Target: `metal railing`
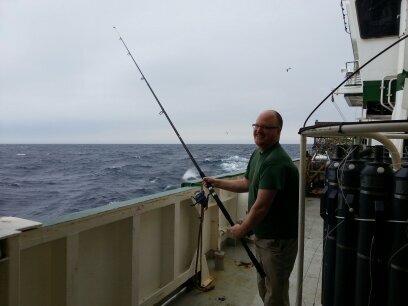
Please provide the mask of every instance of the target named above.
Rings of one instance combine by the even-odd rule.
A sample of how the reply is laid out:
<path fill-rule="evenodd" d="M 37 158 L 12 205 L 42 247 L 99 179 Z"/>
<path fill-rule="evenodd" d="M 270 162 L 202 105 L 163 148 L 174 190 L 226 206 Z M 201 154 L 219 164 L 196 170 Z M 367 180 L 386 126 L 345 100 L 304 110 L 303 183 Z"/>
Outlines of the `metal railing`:
<path fill-rule="evenodd" d="M 357 61 L 349 61 L 351 62 L 346 62 L 346 66 L 345 70 L 346 76 L 347 77 L 355 72 L 359 67 L 359 62 Z M 360 73 L 356 73 L 355 75 L 346 82 L 345 86 L 357 86 L 362 85 L 362 83 Z"/>

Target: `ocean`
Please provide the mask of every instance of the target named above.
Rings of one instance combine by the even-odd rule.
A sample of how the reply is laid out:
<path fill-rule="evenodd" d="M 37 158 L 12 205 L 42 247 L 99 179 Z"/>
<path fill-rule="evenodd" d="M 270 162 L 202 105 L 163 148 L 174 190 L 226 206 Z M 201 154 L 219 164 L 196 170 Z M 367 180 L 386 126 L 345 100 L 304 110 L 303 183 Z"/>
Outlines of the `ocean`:
<path fill-rule="evenodd" d="M 186 181 L 196 180 L 200 178 L 193 164 L 181 144 L 90 145 L 12 145 L 2 144 L 0 148 L 0 216 L 12 216 L 39 221 L 45 220 L 66 214 L 117 202 L 178 188 Z M 195 144 L 187 145 L 203 172 L 208 176 L 212 176 L 239 171 L 244 171 L 255 146 L 247 144 Z M 299 157 L 299 144 L 294 144 L 282 145 L 293 159 Z"/>

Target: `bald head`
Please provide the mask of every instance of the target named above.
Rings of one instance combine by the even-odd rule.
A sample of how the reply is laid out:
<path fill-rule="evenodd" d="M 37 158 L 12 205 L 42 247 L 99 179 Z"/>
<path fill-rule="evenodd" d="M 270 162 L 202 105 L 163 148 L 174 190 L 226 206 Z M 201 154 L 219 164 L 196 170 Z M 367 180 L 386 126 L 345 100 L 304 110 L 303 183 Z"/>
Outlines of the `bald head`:
<path fill-rule="evenodd" d="M 283 124 L 283 120 L 281 116 L 277 111 L 273 110 L 265 110 L 267 111 L 263 111 L 259 116 L 264 115 L 270 118 L 269 120 L 271 120 L 275 123 L 273 124 L 276 125 L 280 127 L 280 131 L 282 128 Z"/>

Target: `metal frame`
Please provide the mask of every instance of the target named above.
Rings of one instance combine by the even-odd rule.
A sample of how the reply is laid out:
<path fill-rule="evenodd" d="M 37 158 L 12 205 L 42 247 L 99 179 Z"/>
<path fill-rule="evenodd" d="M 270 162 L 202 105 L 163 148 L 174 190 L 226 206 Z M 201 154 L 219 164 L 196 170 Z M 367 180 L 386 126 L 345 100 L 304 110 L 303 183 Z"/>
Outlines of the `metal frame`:
<path fill-rule="evenodd" d="M 299 131 L 300 137 L 300 157 L 299 197 L 299 213 L 298 248 L 297 284 L 296 306 L 302 306 L 303 280 L 304 254 L 305 220 L 305 200 L 306 194 L 305 189 L 306 167 L 306 151 L 307 137 L 334 137 L 357 136 L 375 139 L 384 145 L 389 150 L 392 160 L 394 170 L 399 170 L 401 159 L 400 154 L 390 139 L 408 139 L 408 120 L 404 121 L 374 122 L 361 123 L 333 125 L 321 127 L 317 126 L 304 128 Z"/>

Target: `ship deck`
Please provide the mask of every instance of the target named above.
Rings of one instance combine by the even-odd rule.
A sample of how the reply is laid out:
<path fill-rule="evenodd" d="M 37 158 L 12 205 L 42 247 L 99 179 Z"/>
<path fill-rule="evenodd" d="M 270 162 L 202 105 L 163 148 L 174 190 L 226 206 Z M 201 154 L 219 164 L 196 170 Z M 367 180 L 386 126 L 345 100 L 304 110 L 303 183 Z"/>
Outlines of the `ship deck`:
<path fill-rule="evenodd" d="M 240 244 L 236 243 L 235 245 L 229 245 L 223 249 L 225 256 L 221 266 L 223 266 L 223 270 L 216 270 L 215 259 L 208 258 L 208 264 L 211 276 L 215 279 L 212 284 L 214 288 L 206 292 L 201 291 L 197 289 L 192 289 L 181 293 L 171 300 L 168 301 L 164 304 L 168 306 L 189 305 L 201 306 L 222 305 L 234 306 L 248 305 L 257 306 L 263 304 L 258 294 L 256 282 L 256 271 L 254 267 L 249 267 L 245 263 L 249 262 L 246 252 Z M 305 206 L 305 235 L 303 285 L 302 305 L 320 305 L 321 293 L 322 235 L 322 221 L 319 214 L 319 198 L 307 198 Z M 295 305 L 297 291 L 296 287 L 297 279 L 297 260 L 290 278 L 290 299 L 291 305 Z M 249 246 L 253 249 L 253 245 L 249 242 Z M 218 269 L 221 265 L 217 263 Z"/>

